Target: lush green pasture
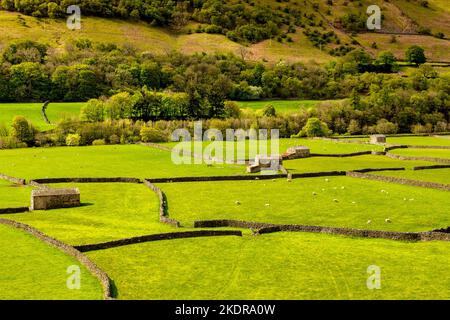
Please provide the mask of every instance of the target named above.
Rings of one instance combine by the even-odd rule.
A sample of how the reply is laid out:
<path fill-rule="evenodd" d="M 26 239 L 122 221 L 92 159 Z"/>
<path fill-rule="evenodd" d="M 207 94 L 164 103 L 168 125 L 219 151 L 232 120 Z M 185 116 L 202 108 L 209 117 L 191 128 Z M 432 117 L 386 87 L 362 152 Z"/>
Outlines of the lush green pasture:
<path fill-rule="evenodd" d="M 402 156 L 423 157 L 444 158 L 450 158 L 450 149 L 416 149 L 413 148 L 409 149 L 396 149 L 389 152 L 391 153 Z"/>
<path fill-rule="evenodd" d="M 391 137 L 387 136 L 387 144 L 400 145 L 408 145 L 423 146 L 427 145 L 432 146 L 450 146 L 450 136 L 441 136 L 437 137 L 427 136 L 411 136 Z M 340 139 L 350 141 L 355 140 L 369 142 L 369 138 L 362 138 L 358 137 L 354 138 L 350 137 L 342 138 Z"/>
<path fill-rule="evenodd" d="M 370 168 L 399 168 L 397 167 L 411 168 L 415 166 L 423 166 L 434 165 L 437 163 L 422 161 L 405 161 L 389 158 L 384 156 L 366 155 L 361 156 L 339 158 L 327 157 L 315 157 L 284 161 L 283 165 L 289 172 L 294 173 L 316 172 L 327 171 L 346 171 Z"/>
<path fill-rule="evenodd" d="M 9 126 L 11 125 L 14 117 L 18 115 L 23 116 L 41 130 L 47 130 L 52 128 L 53 126 L 46 123 L 41 113 L 41 108 L 44 103 L 2 103 L 0 106 L 0 123 Z M 50 122 L 55 123 L 61 119 L 68 117 L 79 116 L 82 107 L 85 103 L 51 103 L 48 107 L 46 112 Z"/>
<path fill-rule="evenodd" d="M 450 299 L 450 280 L 448 273 L 450 243 L 446 242 L 433 242 L 413 243 L 376 239 L 358 239 L 320 234 L 296 233 L 277 233 L 263 236 L 229 237 L 174 240 L 134 245 L 87 253 L 90 257 L 112 277 L 118 288 L 118 299 Z M 367 289 L 368 267 L 374 265 L 381 268 L 381 290 L 371 290 Z"/>
<path fill-rule="evenodd" d="M 281 114 L 286 113 L 294 113 L 298 112 L 303 109 L 314 108 L 317 104 L 321 102 L 320 100 L 260 100 L 256 101 L 239 101 L 237 102 L 241 109 L 249 109 L 255 111 L 262 111 L 266 106 L 271 105 L 276 109 L 277 113 Z"/>
<path fill-rule="evenodd" d="M 30 235 L 12 228 L 8 226 L 0 225 L 0 250 L 1 254 L 0 265 L 0 300 L 13 299 L 27 300 L 56 299 L 102 299 L 102 289 L 97 279 L 90 274 L 86 268 L 73 258 L 44 243 Z M 69 276 L 67 272 L 67 268 L 75 264 L 81 268 L 81 285 L 79 290 L 75 289 L 71 290 L 67 288 L 66 282 Z"/>
<path fill-rule="evenodd" d="M 30 200 L 31 188 L 24 186 L 17 185 L 7 181 L 0 179 L 0 208 L 26 207 L 30 205 Z"/>
<path fill-rule="evenodd" d="M 426 231 L 449 226 L 450 220 L 448 213 L 450 202 L 448 192 L 437 190 L 345 177 L 332 177 L 328 178 L 317 178 L 295 179 L 291 182 L 283 179 L 265 181 L 261 180 L 249 181 L 178 183 L 160 184 L 168 199 L 170 216 L 181 221 L 184 226 L 191 226 L 195 220 L 228 219 L 287 224 L 296 224 L 345 227 L 364 229 L 407 231 Z M 391 219 L 392 223 L 385 223 L 387 218 Z"/>
<path fill-rule="evenodd" d="M 450 139 L 446 139 L 445 137 L 388 137 L 387 139 L 387 143 L 391 144 L 410 145 L 420 145 L 441 146 L 450 146 Z"/>
<path fill-rule="evenodd" d="M 72 245 L 95 243 L 142 235 L 167 232 L 173 232 L 174 228 L 159 222 L 159 204 L 156 195 L 149 189 L 141 184 L 123 184 L 119 183 L 111 184 L 87 183 L 89 184 L 52 185 L 56 187 L 72 186 L 80 189 L 83 207 L 45 211 L 36 211 L 11 215 L 7 215 L 8 219 L 16 220 L 33 226 L 49 235 Z"/>
<path fill-rule="evenodd" d="M 414 171 L 410 170 L 402 171 L 392 171 L 378 172 L 373 174 L 390 176 L 403 178 L 417 180 L 433 182 L 441 183 L 446 184 L 450 184 L 450 169 L 434 169 L 430 170 L 422 170 Z"/>
<path fill-rule="evenodd" d="M 110 145 L 106 146 L 72 147 L 36 148 L 5 150 L 0 150 L 0 172 L 14 176 L 26 178 L 63 177 L 132 177 L 143 178 L 214 175 L 232 175 L 245 173 L 245 166 L 218 164 L 211 166 L 205 164 L 195 165 L 178 165 L 173 163 L 171 159 L 171 152 L 161 150 L 140 145 Z"/>
<path fill-rule="evenodd" d="M 345 143 L 337 141 L 315 140 L 311 139 L 293 138 L 288 139 L 283 138 L 278 140 L 246 140 L 245 143 L 222 141 L 216 141 L 212 142 L 208 141 L 201 142 L 201 150 L 208 151 L 206 154 L 210 154 L 208 150 L 212 150 L 212 156 L 219 158 L 235 159 L 252 158 L 259 153 L 268 153 L 278 146 L 279 153 L 281 154 L 287 151 L 288 147 L 299 146 L 305 146 L 309 147 L 312 153 L 323 154 L 339 154 L 369 151 L 382 151 L 384 147 L 376 145 Z M 196 146 L 194 142 L 170 142 L 162 144 L 166 146 L 179 149 L 186 149 L 196 153 L 202 153 L 196 150 Z"/>

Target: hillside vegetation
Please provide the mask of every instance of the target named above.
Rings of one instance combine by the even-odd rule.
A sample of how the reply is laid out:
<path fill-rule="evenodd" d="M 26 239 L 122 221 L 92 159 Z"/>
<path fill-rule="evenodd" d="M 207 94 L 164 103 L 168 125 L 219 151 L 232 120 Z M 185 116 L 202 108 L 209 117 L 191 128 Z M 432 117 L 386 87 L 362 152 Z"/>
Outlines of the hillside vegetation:
<path fill-rule="evenodd" d="M 442 39 L 450 35 L 450 14 L 441 0 L 424 1 L 412 0 L 397 0 L 388 2 L 383 0 L 300 0 L 223 1 L 213 0 L 189 1 L 182 3 L 173 1 L 147 0 L 143 6 L 138 1 L 98 1 L 94 7 L 88 0 L 79 0 L 82 16 L 82 30 L 71 31 L 66 26 L 66 3 L 59 0 L 35 2 L 2 0 L 0 8 L 14 12 L 0 11 L 0 29 L 5 36 L 0 39 L 0 45 L 4 45 L 14 39 L 31 39 L 44 42 L 54 47 L 59 47 L 76 38 L 84 37 L 94 41 L 106 41 L 118 44 L 128 43 L 139 49 L 156 54 L 163 54 L 173 50 L 188 54 L 196 52 L 230 52 L 252 60 L 276 62 L 281 59 L 291 62 L 314 60 L 323 63 L 357 48 L 363 48 L 375 56 L 383 50 L 392 50 L 398 59 L 405 59 L 402 49 L 412 44 L 420 44 L 427 50 L 429 61 L 448 61 L 448 40 Z M 366 26 L 367 15 L 366 8 L 374 4 L 380 6 L 383 18 L 380 34 L 368 33 Z M 396 38 L 382 33 L 397 33 Z"/>

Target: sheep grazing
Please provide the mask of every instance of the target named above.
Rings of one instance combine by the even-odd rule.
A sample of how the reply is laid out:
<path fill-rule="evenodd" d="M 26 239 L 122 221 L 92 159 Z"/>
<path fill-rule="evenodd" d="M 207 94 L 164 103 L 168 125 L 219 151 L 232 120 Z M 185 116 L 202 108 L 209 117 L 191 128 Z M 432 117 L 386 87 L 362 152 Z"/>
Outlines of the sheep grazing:
<path fill-rule="evenodd" d="M 325 182 L 329 182 L 329 181 L 328 177 L 326 180 L 325 178 Z"/>
<path fill-rule="evenodd" d="M 241 205 L 241 202 L 240 201 L 236 201 L 235 204 L 237 205 Z"/>
<path fill-rule="evenodd" d="M 343 186 L 340 188 L 343 190 L 346 188 Z"/>
<path fill-rule="evenodd" d="M 334 202 L 337 203 L 340 201 L 337 199 L 333 199 Z"/>
<path fill-rule="evenodd" d="M 367 223 L 367 224 L 371 224 L 372 222 L 372 220 L 368 220 Z"/>
<path fill-rule="evenodd" d="M 318 194 L 316 192 L 312 192 L 312 195 L 315 196 Z"/>
<path fill-rule="evenodd" d="M 386 224 L 387 223 L 391 223 L 391 221 L 388 217 L 387 219 L 385 219 Z"/>
<path fill-rule="evenodd" d="M 269 207 L 271 205 L 269 204 L 265 204 L 266 207 Z"/>

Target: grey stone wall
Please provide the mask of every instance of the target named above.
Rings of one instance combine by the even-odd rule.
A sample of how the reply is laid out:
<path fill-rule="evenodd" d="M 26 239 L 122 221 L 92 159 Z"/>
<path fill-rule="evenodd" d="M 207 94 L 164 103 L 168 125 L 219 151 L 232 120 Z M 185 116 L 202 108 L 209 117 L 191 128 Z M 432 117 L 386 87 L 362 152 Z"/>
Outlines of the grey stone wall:
<path fill-rule="evenodd" d="M 57 178 L 35 179 L 29 182 L 31 183 L 46 184 L 69 183 L 142 183 L 141 179 L 135 178 L 114 177 L 104 178 L 92 178 L 86 177 L 88 178 Z"/>
<path fill-rule="evenodd" d="M 27 184 L 26 183 L 25 179 L 22 179 L 18 178 L 3 174 L 0 173 L 0 179 L 9 181 L 15 184 L 23 185 Z"/>
<path fill-rule="evenodd" d="M 394 159 L 403 160 L 408 160 L 425 161 L 436 162 L 445 163 L 449 163 L 450 165 L 450 159 L 441 158 L 429 157 L 425 157 L 405 156 L 397 155 L 387 152 L 386 155 L 387 156 Z"/>
<path fill-rule="evenodd" d="M 372 151 L 364 151 L 360 152 L 351 153 L 335 154 L 323 154 L 311 153 L 311 157 L 337 157 L 341 158 L 346 157 L 352 157 L 364 155 L 368 155 L 372 154 Z"/>
<path fill-rule="evenodd" d="M 149 235 L 130 238 L 123 239 L 96 244 L 82 245 L 74 247 L 81 252 L 87 252 L 89 251 L 102 250 L 122 246 L 147 242 L 157 241 L 178 239 L 189 238 L 208 237 L 227 236 L 242 236 L 242 232 L 240 231 L 229 230 L 225 231 L 209 230 L 203 230 L 199 231 L 195 231 L 179 232 Z"/>
<path fill-rule="evenodd" d="M 448 165 L 440 165 L 424 166 L 419 166 L 413 167 L 413 170 L 422 170 L 439 169 L 450 168 L 450 164 Z"/>
<path fill-rule="evenodd" d="M 225 176 L 219 176 L 185 177 L 163 178 L 145 179 L 154 183 L 170 183 L 175 182 L 195 182 L 218 181 L 238 181 L 243 180 L 241 181 L 250 180 L 268 180 L 281 178 L 285 178 L 287 176 L 284 174 L 277 174 L 273 175 L 257 175 L 259 176 L 251 175 L 247 175 Z"/>
<path fill-rule="evenodd" d="M 18 207 L 14 208 L 0 208 L 0 214 L 11 214 L 27 212 L 29 211 L 29 208 L 27 207 Z"/>
<path fill-rule="evenodd" d="M 160 222 L 171 225 L 177 227 L 181 227 L 180 222 L 174 219 L 168 217 L 168 212 L 167 199 L 165 195 L 160 188 L 159 188 L 151 182 L 147 180 L 144 180 L 143 183 L 157 195 L 159 202 L 159 218 Z"/>
<path fill-rule="evenodd" d="M 266 223 L 252 222 L 232 220 L 211 220 L 207 221 L 195 221 L 195 227 L 198 228 L 230 227 L 239 228 L 246 228 L 257 229 L 259 234 L 278 232 L 302 232 L 323 233 L 348 236 L 352 237 L 375 238 L 406 241 L 428 241 L 437 240 L 450 241 L 450 233 L 434 232 L 413 233 L 405 232 L 386 231 L 376 230 L 364 230 L 348 228 L 327 227 L 317 226 L 293 225 L 272 224 Z"/>
<path fill-rule="evenodd" d="M 450 191 L 450 184 L 444 184 L 432 182 L 423 181 L 407 179 L 403 178 L 389 176 L 385 176 L 370 174 L 366 174 L 358 172 L 347 172 L 347 176 L 371 180 L 381 181 L 390 183 L 394 183 L 413 186 L 423 187 L 427 188 L 438 189 L 446 191 Z"/>

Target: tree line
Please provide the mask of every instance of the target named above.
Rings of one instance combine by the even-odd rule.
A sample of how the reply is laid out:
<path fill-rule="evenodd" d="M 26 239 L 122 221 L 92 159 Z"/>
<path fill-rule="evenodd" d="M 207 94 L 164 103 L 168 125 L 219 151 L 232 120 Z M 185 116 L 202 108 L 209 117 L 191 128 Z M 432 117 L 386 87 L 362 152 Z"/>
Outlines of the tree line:
<path fill-rule="evenodd" d="M 335 133 L 351 133 L 379 131 L 383 123 L 376 129 L 378 119 L 383 119 L 393 124 L 397 132 L 410 132 L 413 126 L 428 126 L 416 130 L 429 130 L 449 122 L 449 77 L 439 74 L 428 65 L 422 65 L 406 78 L 396 73 L 399 67 L 392 53 L 383 51 L 375 59 L 362 50 L 353 50 L 341 58 L 324 65 L 280 62 L 272 65 L 246 60 L 231 54 L 203 54 L 185 55 L 174 52 L 164 55 L 140 53 L 129 45 L 121 46 L 105 43 L 94 43 L 86 39 L 78 39 L 68 44 L 62 52 L 33 41 L 18 41 L 7 46 L 1 54 L 0 73 L 0 101 L 9 102 L 40 101 L 89 101 L 84 110 L 83 119 L 94 122 L 98 121 L 124 119 L 151 121 L 241 117 L 240 108 L 228 100 L 254 100 L 280 98 L 315 99 L 321 100 L 347 98 L 346 104 L 326 104 L 310 111 L 307 117 L 319 117 Z M 425 54 L 422 48 L 413 45 L 405 54 L 409 61 L 420 66 L 425 60 Z M 266 116 L 277 116 L 272 112 L 268 112 Z"/>

